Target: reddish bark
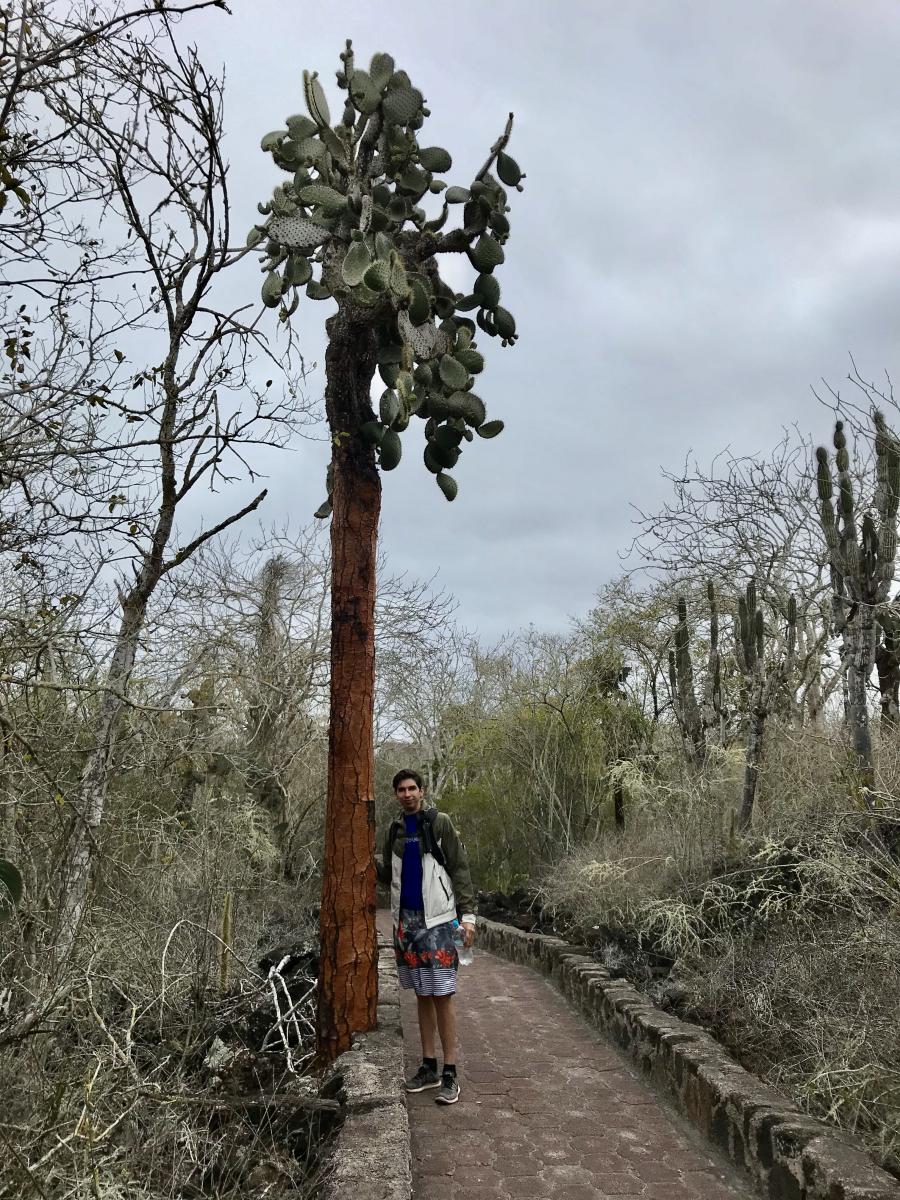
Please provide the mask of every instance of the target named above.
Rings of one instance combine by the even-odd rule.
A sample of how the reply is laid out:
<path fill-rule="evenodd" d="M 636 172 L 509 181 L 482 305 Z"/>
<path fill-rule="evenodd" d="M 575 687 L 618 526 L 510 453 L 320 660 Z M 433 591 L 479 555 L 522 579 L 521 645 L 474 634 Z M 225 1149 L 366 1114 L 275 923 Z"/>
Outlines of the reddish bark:
<path fill-rule="evenodd" d="M 331 680 L 327 801 L 320 934 L 318 1037 L 320 1055 L 330 1060 L 350 1047 L 352 1034 L 375 1028 L 377 999 L 377 962 L 374 853 L 375 822 L 373 722 L 374 715 L 376 555 L 381 486 L 373 448 L 356 434 L 361 423 L 373 418 L 369 393 L 375 367 L 375 341 L 370 326 L 354 323 L 343 312 L 328 321 L 326 406 L 332 437 L 333 477 L 331 631 Z"/>

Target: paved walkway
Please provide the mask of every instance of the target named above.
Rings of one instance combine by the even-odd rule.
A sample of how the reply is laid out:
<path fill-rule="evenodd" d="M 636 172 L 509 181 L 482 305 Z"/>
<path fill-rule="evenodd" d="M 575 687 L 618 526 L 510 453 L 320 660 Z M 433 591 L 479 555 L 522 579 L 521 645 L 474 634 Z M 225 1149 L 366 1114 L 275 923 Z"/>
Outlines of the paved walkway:
<path fill-rule="evenodd" d="M 453 1108 L 435 1105 L 432 1091 L 408 1097 L 412 1136 L 414 1200 L 593 1200 L 606 1197 L 638 1196 L 653 1200 L 745 1200 L 754 1194 L 748 1184 L 710 1152 L 697 1134 L 664 1106 L 621 1055 L 583 1020 L 547 980 L 535 971 L 477 950 L 474 965 L 459 972 L 460 1062 L 461 1099 Z M 409 1072 L 417 1067 L 421 1054 L 412 992 L 403 992 L 402 1012 Z"/>

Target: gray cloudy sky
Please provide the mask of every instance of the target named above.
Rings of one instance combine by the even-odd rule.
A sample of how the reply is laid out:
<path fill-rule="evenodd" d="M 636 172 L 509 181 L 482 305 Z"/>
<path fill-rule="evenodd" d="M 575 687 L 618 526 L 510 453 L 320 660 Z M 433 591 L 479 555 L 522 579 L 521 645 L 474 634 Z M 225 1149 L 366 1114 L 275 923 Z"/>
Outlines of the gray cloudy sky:
<path fill-rule="evenodd" d="M 187 26 L 208 61 L 225 63 L 227 148 L 238 224 L 249 226 L 280 175 L 259 150 L 259 137 L 302 108 L 301 68 L 318 69 L 328 87 L 346 36 L 352 37 L 360 60 L 388 49 L 424 92 L 432 109 L 424 143 L 445 145 L 455 157 L 449 181 L 467 185 L 511 110 L 517 118 L 511 151 L 528 173 L 525 193 L 513 196 L 512 235 L 499 277 L 522 336 L 514 349 L 481 338 L 488 361 L 478 391 L 508 427 L 499 439 L 470 446 L 456 470 L 460 497 L 448 505 L 421 464 L 421 427 L 416 421 L 404 437 L 404 462 L 385 479 L 382 538 L 393 568 L 438 580 L 460 600 L 460 620 L 488 637 L 528 623 L 556 630 L 589 607 L 598 587 L 620 569 L 616 554 L 630 542 L 630 502 L 652 507 L 667 494 L 659 466 L 676 466 L 691 447 L 704 460 L 728 444 L 738 453 L 765 450 L 793 420 L 818 438 L 828 438 L 830 419 L 809 392 L 822 377 L 839 386 L 852 352 L 864 375 L 896 370 L 900 351 L 900 8 L 894 0 L 743 0 L 454 0 L 453 4 L 232 0 L 235 15 L 209 14 Z M 306 442 L 269 463 L 268 519 L 304 521 L 322 499 L 327 444 Z M 326 304 L 306 304 L 293 318 L 307 359 L 322 362 Z M 260 278 L 248 261 L 246 287 L 257 290 Z M 310 394 L 322 394 L 319 371 L 310 377 Z"/>

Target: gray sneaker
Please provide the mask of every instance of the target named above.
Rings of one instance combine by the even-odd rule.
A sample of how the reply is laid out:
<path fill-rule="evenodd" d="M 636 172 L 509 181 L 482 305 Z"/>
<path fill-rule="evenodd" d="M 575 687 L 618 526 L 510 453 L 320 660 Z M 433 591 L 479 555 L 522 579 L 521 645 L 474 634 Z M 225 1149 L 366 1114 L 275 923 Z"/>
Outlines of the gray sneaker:
<path fill-rule="evenodd" d="M 440 1089 L 434 1099 L 436 1103 L 446 1105 L 454 1104 L 459 1100 L 460 1094 L 460 1087 L 456 1077 L 448 1074 L 443 1074 L 440 1083 Z"/>
<path fill-rule="evenodd" d="M 411 1078 L 405 1081 L 405 1090 L 410 1093 L 414 1093 L 441 1086 L 441 1079 L 436 1071 L 422 1064 Z"/>

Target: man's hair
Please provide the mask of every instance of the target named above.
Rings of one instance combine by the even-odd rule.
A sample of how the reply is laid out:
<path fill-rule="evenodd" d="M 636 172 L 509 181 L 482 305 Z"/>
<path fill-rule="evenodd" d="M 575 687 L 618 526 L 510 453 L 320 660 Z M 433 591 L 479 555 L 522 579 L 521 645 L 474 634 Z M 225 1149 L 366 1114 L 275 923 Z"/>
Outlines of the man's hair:
<path fill-rule="evenodd" d="M 397 772 L 393 778 L 392 782 L 392 786 L 395 791 L 401 782 L 406 779 L 412 779 L 420 789 L 424 790 L 424 781 L 422 775 L 417 771 L 410 769 L 404 769 Z"/>

